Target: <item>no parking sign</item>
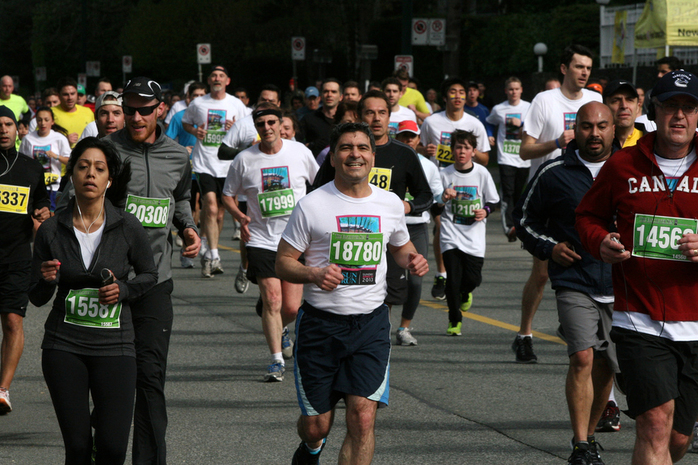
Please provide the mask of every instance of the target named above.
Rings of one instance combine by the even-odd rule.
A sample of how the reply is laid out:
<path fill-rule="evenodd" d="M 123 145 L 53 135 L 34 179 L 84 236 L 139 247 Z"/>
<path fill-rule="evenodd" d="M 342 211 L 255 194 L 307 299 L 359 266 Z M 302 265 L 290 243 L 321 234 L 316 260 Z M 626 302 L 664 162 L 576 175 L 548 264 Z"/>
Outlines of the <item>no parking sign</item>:
<path fill-rule="evenodd" d="M 197 60 L 198 64 L 211 64 L 211 48 L 209 43 L 205 43 L 203 44 L 197 44 Z"/>
<path fill-rule="evenodd" d="M 306 59 L 305 52 L 306 48 L 305 37 L 292 37 L 292 60 L 298 61 L 302 61 Z"/>

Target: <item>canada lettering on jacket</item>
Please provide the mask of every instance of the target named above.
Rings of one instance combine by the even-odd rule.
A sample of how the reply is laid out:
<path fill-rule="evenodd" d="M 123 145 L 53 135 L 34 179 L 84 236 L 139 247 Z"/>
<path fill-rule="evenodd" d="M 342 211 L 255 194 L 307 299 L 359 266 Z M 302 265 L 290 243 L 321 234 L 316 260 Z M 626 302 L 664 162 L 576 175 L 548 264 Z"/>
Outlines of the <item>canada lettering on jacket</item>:
<path fill-rule="evenodd" d="M 667 190 L 667 186 L 663 175 L 659 175 L 655 176 L 642 176 L 639 180 L 634 177 L 628 178 L 629 193 L 631 194 L 647 192 L 658 192 Z M 675 190 L 688 193 L 698 193 L 698 177 L 682 177 Z"/>

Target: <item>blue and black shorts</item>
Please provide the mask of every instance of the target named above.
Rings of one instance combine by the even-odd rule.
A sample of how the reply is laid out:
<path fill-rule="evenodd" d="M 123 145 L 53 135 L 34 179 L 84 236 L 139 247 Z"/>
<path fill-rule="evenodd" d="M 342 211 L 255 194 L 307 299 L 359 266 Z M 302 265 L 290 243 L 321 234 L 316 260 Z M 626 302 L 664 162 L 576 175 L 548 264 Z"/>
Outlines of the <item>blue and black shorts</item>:
<path fill-rule="evenodd" d="M 348 395 L 363 397 L 378 402 L 379 407 L 388 406 L 389 387 L 390 329 L 389 310 L 386 305 L 382 305 L 369 314 L 353 315 L 339 315 L 320 310 L 305 302 L 299 311 L 296 321 L 296 343 L 294 349 L 295 364 L 294 371 L 298 400 L 303 415 L 310 416 L 322 414 L 332 410 L 338 401 Z"/>

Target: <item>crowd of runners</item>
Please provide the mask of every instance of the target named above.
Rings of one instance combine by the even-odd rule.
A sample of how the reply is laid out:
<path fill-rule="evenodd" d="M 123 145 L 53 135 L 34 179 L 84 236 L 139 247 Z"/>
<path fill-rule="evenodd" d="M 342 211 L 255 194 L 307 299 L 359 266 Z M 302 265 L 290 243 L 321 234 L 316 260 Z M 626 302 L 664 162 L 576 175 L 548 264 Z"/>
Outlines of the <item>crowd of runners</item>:
<path fill-rule="evenodd" d="M 565 385 L 572 435 L 569 465 L 604 464 L 596 432 L 619 432 L 622 420 L 615 395 L 624 394 L 637 431 L 632 464 L 669 464 L 698 449 L 698 315 L 691 304 L 698 299 L 698 167 L 695 148 L 698 113 L 698 80 L 673 56 L 658 61 L 657 85 L 646 91 L 625 80 L 590 80 L 594 55 L 585 47 L 573 44 L 561 52 L 560 79 L 550 79 L 530 103 L 522 99 L 522 81 L 513 75 L 504 82 L 505 100 L 495 105 L 482 84 L 451 76 L 423 94 L 405 69 L 367 86 L 328 78 L 302 91 L 264 84 L 253 106 L 246 88 L 233 88 L 226 66 L 212 66 L 206 83 L 190 81 L 179 96 L 146 77 L 136 77 L 118 89 L 103 77 L 90 95 L 70 77 L 26 100 L 16 94 L 10 76 L 0 78 L 0 319 L 1 323 L 0 416 L 11 412 L 10 387 L 24 344 L 23 320 L 28 304 L 51 305 L 42 345 L 42 367 L 64 441 L 67 464 L 124 464 L 133 422 L 133 464 L 165 464 L 167 416 L 165 392 L 167 357 L 173 320 L 173 266 L 200 269 L 202 279 L 228 279 L 240 295 L 258 285 L 257 311 L 269 352 L 269 365 L 259 371 L 265 382 L 284 382 L 291 359 L 301 413 L 298 422 L 299 445 L 290 460 L 294 464 L 318 464 L 341 399 L 346 406 L 347 431 L 337 462 L 366 465 L 374 458 L 376 409 L 388 405 L 391 344 L 418 346 L 413 327 L 431 252 L 436 262 L 431 297 L 448 302 L 447 336 L 462 336 L 462 313 L 477 307 L 486 247 L 486 219 L 500 207 L 502 233 L 532 254 L 531 273 L 522 291 L 520 328 L 511 346 L 517 363 L 534 364 L 533 319 L 549 279 L 555 294 L 560 325 L 557 333 L 567 344 L 569 367 Z M 226 275 L 218 248 L 224 221 L 234 221 L 241 267 Z M 400 326 L 391 335 L 390 312 L 401 305 Z M 492 155 L 499 169 L 499 187 L 487 167 Z"/>

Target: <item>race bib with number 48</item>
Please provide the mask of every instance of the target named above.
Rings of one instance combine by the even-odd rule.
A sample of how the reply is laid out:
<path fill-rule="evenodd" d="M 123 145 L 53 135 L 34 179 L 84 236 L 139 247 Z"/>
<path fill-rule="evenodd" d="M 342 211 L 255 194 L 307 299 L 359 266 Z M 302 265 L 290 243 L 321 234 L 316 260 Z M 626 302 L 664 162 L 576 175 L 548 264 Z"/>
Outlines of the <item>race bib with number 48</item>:
<path fill-rule="evenodd" d="M 636 214 L 635 217 L 632 255 L 639 257 L 679 261 L 688 260 L 678 249 L 678 241 L 684 234 L 695 233 L 698 229 L 698 220 L 692 219 Z"/>
<path fill-rule="evenodd" d="M 106 305 L 99 303 L 98 289 L 90 288 L 71 290 L 68 294 L 65 301 L 65 313 L 64 322 L 80 326 L 96 328 L 120 328 L 120 315 L 122 307 L 121 303 Z"/>
<path fill-rule="evenodd" d="M 390 191 L 391 180 L 392 174 L 392 169 L 388 168 L 379 168 L 373 167 L 370 172 L 369 177 L 369 183 L 373 184 L 383 190 Z"/>
<path fill-rule="evenodd" d="M 144 227 L 161 228 L 167 226 L 169 216 L 170 198 L 153 198 L 141 197 L 129 194 L 126 201 L 125 210 L 130 213 L 136 216 Z"/>

